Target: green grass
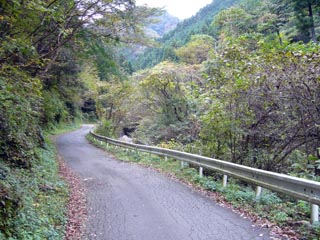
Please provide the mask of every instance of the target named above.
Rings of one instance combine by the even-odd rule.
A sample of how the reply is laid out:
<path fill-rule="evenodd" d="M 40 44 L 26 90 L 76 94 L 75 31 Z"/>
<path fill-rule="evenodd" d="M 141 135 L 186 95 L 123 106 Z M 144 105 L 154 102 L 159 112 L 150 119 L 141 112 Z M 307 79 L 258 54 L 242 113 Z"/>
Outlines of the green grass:
<path fill-rule="evenodd" d="M 88 135 L 87 137 L 90 142 L 99 147 L 107 150 L 120 160 L 125 161 L 135 162 L 139 164 L 157 169 L 164 173 L 172 175 L 181 180 L 201 189 L 218 193 L 221 199 L 231 204 L 236 209 L 244 209 L 248 214 L 269 220 L 270 222 L 274 223 L 283 228 L 289 227 L 300 234 L 300 239 L 320 239 L 320 224 L 308 225 L 307 223 L 310 217 L 310 204 L 303 201 L 295 200 L 285 196 L 281 196 L 273 192 L 264 189 L 260 200 L 256 200 L 255 188 L 230 177 L 227 188 L 223 188 L 222 183 L 222 175 L 214 173 L 209 176 L 200 177 L 197 169 L 189 167 L 181 167 L 180 161 L 169 159 L 167 161 L 162 157 L 146 153 L 130 150 L 126 150 L 123 148 L 115 147 L 99 141 Z"/>
<path fill-rule="evenodd" d="M 10 189 L 10 201 L 18 203 L 17 205 L 11 208 L 8 219 L 3 220 L 5 228 L 0 230 L 0 239 L 18 240 L 38 240 L 36 239 L 60 240 L 64 239 L 67 209 L 66 208 L 69 195 L 67 183 L 62 180 L 58 173 L 57 152 L 54 144 L 51 139 L 48 133 L 45 137 L 46 143 L 46 148 L 36 148 L 36 159 L 34 159 L 31 169 L 20 168 L 12 167 L 6 162 L 0 159 L 0 173 L 3 172 L 0 182 L 6 189 Z M 76 129 L 79 125 L 65 125 L 54 128 L 54 133 L 60 133 Z"/>
<path fill-rule="evenodd" d="M 57 135 L 68 132 L 75 130 L 81 127 L 82 122 L 78 120 L 74 123 L 63 123 L 58 125 L 54 125 L 52 126 L 48 129 L 46 129 L 46 135 Z"/>

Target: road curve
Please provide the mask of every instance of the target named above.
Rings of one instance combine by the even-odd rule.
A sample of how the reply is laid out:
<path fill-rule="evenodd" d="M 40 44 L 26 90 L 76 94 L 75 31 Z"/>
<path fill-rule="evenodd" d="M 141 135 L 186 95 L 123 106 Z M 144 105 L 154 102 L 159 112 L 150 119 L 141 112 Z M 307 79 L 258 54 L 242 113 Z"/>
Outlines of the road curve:
<path fill-rule="evenodd" d="M 119 161 L 113 158 L 105 152 L 89 144 L 85 136 L 93 126 L 85 124 L 81 129 L 58 137 L 57 142 L 58 151 L 68 165 L 85 183 L 87 190 L 88 212 L 88 221 L 84 239 L 111 240 L 231 240 L 270 239 L 269 232 L 258 227 L 253 227 L 251 222 L 246 220 L 229 210 L 218 206 L 214 201 L 193 191 L 189 188 L 156 172 L 137 165 Z"/>

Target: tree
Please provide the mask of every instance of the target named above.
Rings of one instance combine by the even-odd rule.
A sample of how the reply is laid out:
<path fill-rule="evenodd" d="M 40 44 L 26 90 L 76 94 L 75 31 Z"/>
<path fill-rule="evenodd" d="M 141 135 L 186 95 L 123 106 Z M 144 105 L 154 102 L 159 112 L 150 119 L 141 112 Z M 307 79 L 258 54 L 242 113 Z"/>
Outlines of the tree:
<path fill-rule="evenodd" d="M 190 64 L 199 64 L 206 60 L 211 52 L 213 51 L 214 47 L 213 48 L 214 40 L 211 36 L 207 35 L 194 35 L 188 43 L 175 51 L 176 54 L 181 61 Z"/>
<path fill-rule="evenodd" d="M 253 60 L 250 56 L 252 45 L 252 41 L 248 38 L 242 37 L 227 44 L 219 49 L 204 65 L 205 75 L 208 82 L 206 87 L 208 92 L 209 100 L 208 108 L 201 117 L 202 123 L 202 129 L 200 135 L 201 140 L 204 146 L 203 153 L 211 157 L 226 159 L 230 159 L 231 161 L 243 164 L 245 161 L 243 147 L 241 143 L 246 131 L 245 126 L 252 120 L 250 111 L 248 108 L 248 103 L 247 98 L 243 96 L 251 84 L 249 76 L 255 71 L 255 65 Z"/>
<path fill-rule="evenodd" d="M 298 21 L 297 27 L 302 35 L 302 39 L 306 41 L 308 41 L 312 40 L 313 42 L 317 42 L 315 27 L 315 9 L 320 7 L 320 2 L 317 0 L 295 0 L 291 1 Z"/>
<path fill-rule="evenodd" d="M 259 17 L 258 22 L 258 30 L 263 33 L 265 34 L 269 34 L 276 33 L 278 38 L 280 42 L 281 45 L 283 41 L 280 33 L 281 29 L 285 24 L 289 22 L 289 17 L 291 12 L 290 5 L 287 1 L 288 0 L 266 0 L 262 2 L 263 6 L 263 7 L 260 13 L 261 16 Z"/>
<path fill-rule="evenodd" d="M 235 41 L 225 46 L 206 63 L 206 76 L 210 83 L 209 87 L 211 99 L 210 109 L 202 117 L 203 127 L 200 135 L 205 147 L 203 152 L 225 159 L 230 159 L 235 162 L 274 171 L 285 170 L 289 167 L 292 154 L 297 150 L 304 152 L 307 156 L 314 156 L 318 159 L 319 133 L 318 124 L 319 114 L 318 99 L 319 83 L 317 79 L 319 75 L 319 65 L 318 58 L 319 46 L 312 44 L 307 45 L 297 44 L 288 45 L 288 43 L 278 44 L 280 43 L 259 41 L 259 45 L 255 48 L 251 48 L 242 37 Z"/>
<path fill-rule="evenodd" d="M 135 73 L 131 79 L 132 85 L 132 94 L 123 102 L 122 109 L 127 109 L 126 117 L 122 119 L 122 123 L 128 126 L 134 126 L 137 128 L 134 134 L 139 140 L 148 143 L 158 143 L 162 141 L 166 141 L 172 138 L 177 138 L 182 142 L 189 142 L 195 138 L 195 134 L 187 134 L 187 132 L 192 132 L 193 126 L 197 120 L 193 115 L 197 112 L 196 102 L 199 95 L 197 86 L 200 84 L 200 77 L 198 73 L 199 68 L 191 65 L 179 64 L 168 62 L 162 62 L 153 68 Z"/>
<path fill-rule="evenodd" d="M 182 81 L 182 72 L 179 74 L 177 71 L 176 65 L 168 62 L 164 62 L 155 67 L 144 79 L 140 84 L 143 88 L 144 94 L 146 94 L 149 103 L 148 104 L 151 110 L 163 115 L 163 121 L 167 124 L 173 123 L 177 121 L 183 121 L 183 119 L 188 113 L 188 105 L 184 98 L 183 90 Z"/>
<path fill-rule="evenodd" d="M 0 90 L 3 97 L 1 119 L 1 126 L 8 126 L 1 130 L 1 155 L 8 159 L 19 159 L 19 153 L 23 154 L 20 159 L 28 160 L 32 159 L 26 152 L 32 153 L 33 143 L 38 144 L 40 137 L 34 137 L 37 141 L 33 141 L 31 136 L 41 136 L 39 124 L 45 127 L 55 122 L 71 119 L 77 115 L 80 89 L 81 85 L 76 77 L 79 72 L 79 58 L 84 57 L 83 51 L 89 48 L 84 39 L 93 39 L 99 37 L 101 42 L 96 41 L 94 56 L 99 67 L 101 77 L 110 76 L 109 72 L 113 71 L 111 75 L 117 73 L 117 63 L 112 60 L 113 56 L 106 45 L 114 44 L 114 39 L 118 41 L 142 41 L 141 33 L 143 27 L 157 10 L 144 7 L 136 7 L 133 1 L 125 0 L 114 1 L 104 0 L 82 0 L 78 1 L 70 0 L 63 1 L 59 0 L 36 0 L 16 1 L 10 0 L 8 1 L 0 1 L 1 28 L 0 33 L 0 74 L 4 87 Z M 14 100 L 4 96 L 15 96 Z M 14 109 L 25 109 L 25 112 L 16 110 Z M 30 134 L 30 138 L 22 137 Z M 16 124 L 21 120 L 20 127 Z M 23 86 L 29 91 L 23 91 Z M 30 165 L 26 161 L 23 165 Z M 28 127 L 24 126 L 29 122 Z"/>
<path fill-rule="evenodd" d="M 318 91 L 320 86 L 318 81 L 319 69 L 318 57 L 319 48 L 317 45 L 311 44 L 307 46 L 294 45 L 290 47 L 279 48 L 276 55 L 262 47 L 261 56 L 259 63 L 260 72 L 257 76 L 259 80 L 258 84 L 255 88 L 254 93 L 257 97 L 252 103 L 252 110 L 257 113 L 257 119 L 256 123 L 252 125 L 250 132 L 255 132 L 260 146 L 268 149 L 272 149 L 272 157 L 269 161 L 269 169 L 272 166 L 286 166 L 286 161 L 292 152 L 298 149 L 302 149 L 307 156 L 313 155 L 319 157 L 317 149 L 319 145 L 319 131 L 318 127 L 319 109 L 317 102 L 319 97 Z"/>
<path fill-rule="evenodd" d="M 37 147 L 45 147 L 42 130 L 50 128 L 57 123 L 71 121 L 81 116 L 81 109 L 88 116 L 93 116 L 97 113 L 101 114 L 101 103 L 97 101 L 96 92 L 91 94 L 90 91 L 98 91 L 91 86 L 92 82 L 99 83 L 95 66 L 91 63 L 92 59 L 99 60 L 101 76 L 114 75 L 116 66 L 111 68 L 111 57 L 105 61 L 104 56 L 113 56 L 107 52 L 116 41 L 137 42 L 143 40 L 142 29 L 149 21 L 157 10 L 135 6 L 135 1 L 125 0 L 0 0 L 0 149 L 0 237 L 16 239 L 32 238 L 31 233 L 24 232 L 23 236 L 15 236 L 19 220 L 14 218 L 20 215 L 19 208 L 26 198 L 21 191 L 25 186 L 19 186 L 22 181 L 7 178 L 16 166 L 19 170 L 19 176 L 25 174 L 30 175 L 30 170 L 33 164 L 41 162 L 36 160 L 43 157 Z M 87 51 L 90 47 L 85 40 L 99 38 L 103 44 L 96 46 L 96 50 L 100 47 L 105 50 L 101 55 L 96 51 L 91 57 Z M 37 201 L 28 197 L 28 202 Z M 87 63 L 82 62 L 84 56 Z"/>
<path fill-rule="evenodd" d="M 214 32 L 219 34 L 221 39 L 226 39 L 224 38 L 228 36 L 231 37 L 237 37 L 243 34 L 252 32 L 254 31 L 256 27 L 256 23 L 255 23 L 252 15 L 246 12 L 243 8 L 239 7 L 230 7 L 229 9 L 223 10 L 217 14 L 214 18 L 212 24 L 211 22 L 211 26 L 214 30 Z"/>

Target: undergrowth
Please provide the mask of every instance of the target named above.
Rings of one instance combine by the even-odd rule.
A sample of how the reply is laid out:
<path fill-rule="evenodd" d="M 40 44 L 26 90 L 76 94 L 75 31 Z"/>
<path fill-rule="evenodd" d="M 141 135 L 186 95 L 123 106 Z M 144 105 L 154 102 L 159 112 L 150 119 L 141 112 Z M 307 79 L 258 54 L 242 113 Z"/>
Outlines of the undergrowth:
<path fill-rule="evenodd" d="M 12 167 L 7 162 L 0 159 L 0 183 L 4 188 L 0 195 L 3 193 L 0 211 L 4 218 L 0 220 L 0 239 L 17 240 L 37 240 L 39 239 L 60 240 L 64 238 L 66 220 L 66 209 L 68 198 L 68 186 L 59 176 L 56 149 L 48 134 L 56 133 L 60 133 L 75 129 L 78 126 L 72 125 L 64 125 L 50 130 L 45 136 L 45 148 L 37 148 L 34 161 L 31 168 L 24 168 Z"/>
<path fill-rule="evenodd" d="M 84 121 L 76 119 L 74 120 L 76 121 L 69 123 L 70 122 L 61 123 L 58 125 L 53 125 L 46 129 L 46 135 L 56 135 L 64 133 L 75 130 L 76 129 L 80 128 L 81 125 Z"/>
<path fill-rule="evenodd" d="M 251 186 L 232 178 L 230 179 L 226 188 L 222 187 L 222 175 L 218 174 L 211 174 L 211 176 L 206 176 L 200 177 L 198 171 L 195 167 L 183 167 L 180 162 L 170 158 L 166 160 L 162 157 L 150 154 L 113 146 L 97 140 L 88 135 L 87 137 L 90 142 L 99 147 L 107 150 L 120 160 L 125 161 L 135 162 L 142 165 L 158 169 L 162 172 L 172 175 L 183 181 L 205 190 L 219 193 L 222 198 L 229 203 L 236 209 L 243 209 L 250 214 L 252 214 L 262 219 L 266 219 L 275 224 L 284 228 L 289 227 L 299 234 L 299 239 L 312 240 L 320 239 L 320 224 L 315 224 L 311 225 L 308 223 L 310 216 L 310 206 L 307 202 L 293 199 L 264 189 L 260 199 L 257 200 L 254 187 Z"/>

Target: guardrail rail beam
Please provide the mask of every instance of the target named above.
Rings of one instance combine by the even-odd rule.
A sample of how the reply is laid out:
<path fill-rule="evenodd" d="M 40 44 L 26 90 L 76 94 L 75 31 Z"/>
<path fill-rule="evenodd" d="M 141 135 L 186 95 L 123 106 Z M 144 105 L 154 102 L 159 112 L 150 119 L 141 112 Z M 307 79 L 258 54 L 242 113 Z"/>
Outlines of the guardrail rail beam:
<path fill-rule="evenodd" d="M 151 146 L 129 143 L 109 138 L 90 132 L 91 135 L 98 140 L 114 145 L 117 147 L 122 147 L 165 157 L 165 159 L 170 158 L 176 159 L 181 161 L 182 166 L 185 166 L 184 162 L 193 164 L 199 166 L 201 169 L 206 168 L 217 171 L 223 174 L 223 186 L 227 186 L 227 177 L 229 176 L 234 177 L 255 185 L 258 186 L 257 191 L 257 198 L 260 197 L 262 188 L 265 188 L 277 192 L 291 196 L 297 199 L 303 200 L 312 204 L 311 222 L 315 222 L 319 221 L 320 190 L 320 182 L 300 178 L 278 173 L 253 168 L 229 162 L 188 153 Z"/>

